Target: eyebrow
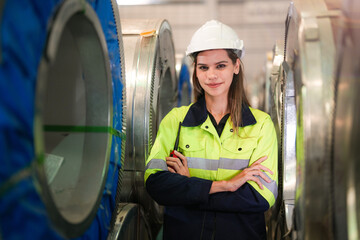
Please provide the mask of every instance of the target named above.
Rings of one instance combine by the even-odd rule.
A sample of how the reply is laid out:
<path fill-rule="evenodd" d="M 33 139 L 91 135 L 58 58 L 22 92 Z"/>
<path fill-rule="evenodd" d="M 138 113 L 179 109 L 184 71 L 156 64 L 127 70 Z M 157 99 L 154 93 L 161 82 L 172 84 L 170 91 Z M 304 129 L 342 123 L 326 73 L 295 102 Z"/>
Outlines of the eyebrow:
<path fill-rule="evenodd" d="M 227 63 L 229 62 L 225 60 L 223 61 L 222 61 L 215 63 L 215 65 L 223 63 Z M 208 64 L 202 63 L 197 63 L 197 65 L 206 65 Z"/>

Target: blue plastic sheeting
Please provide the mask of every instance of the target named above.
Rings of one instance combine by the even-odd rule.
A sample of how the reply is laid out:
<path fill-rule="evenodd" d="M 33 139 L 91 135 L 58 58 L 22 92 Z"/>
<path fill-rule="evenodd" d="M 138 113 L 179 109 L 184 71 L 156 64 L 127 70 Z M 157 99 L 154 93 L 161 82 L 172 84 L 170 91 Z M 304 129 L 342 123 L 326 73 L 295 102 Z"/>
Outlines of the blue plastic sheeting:
<path fill-rule="evenodd" d="M 180 107 L 184 101 L 183 102 L 183 97 L 182 93 L 184 86 L 185 83 L 187 88 L 184 90 L 187 91 L 187 95 L 189 99 L 186 99 L 189 105 L 191 102 L 191 96 L 192 90 L 190 80 L 190 74 L 188 66 L 186 64 L 182 64 L 180 71 L 179 77 L 178 90 L 179 91 L 178 96 L 178 107 Z"/>
<path fill-rule="evenodd" d="M 116 23 L 114 17 L 110 0 L 105 0 L 103 1 L 98 1 L 93 6 L 98 15 L 104 32 L 108 48 L 111 67 L 113 86 L 113 128 L 121 131 L 122 127 L 123 110 L 122 95 L 123 85 L 121 79 L 121 60 L 119 47 L 117 37 Z M 121 138 L 113 136 L 110 162 L 106 184 L 100 206 L 95 219 L 90 228 L 80 239 L 106 239 L 110 227 L 111 215 L 114 211 L 115 207 L 115 199 L 117 187 L 119 169 L 121 168 Z"/>
<path fill-rule="evenodd" d="M 0 211 L 0 239 L 64 239 L 53 228 L 48 216 L 44 205 L 40 197 L 30 165 L 35 160 L 33 127 L 34 121 L 34 101 L 38 66 L 45 46 L 47 34 L 47 27 L 55 12 L 64 0 L 6 0 L 4 7 L 0 29 L 2 56 L 2 61 L 0 65 Z M 110 0 L 88 0 L 89 4 L 94 8 L 98 15 L 106 38 L 108 48 L 112 74 L 114 111 L 113 128 L 122 131 L 122 95 L 121 68 L 116 26 L 111 6 Z M 107 180 L 100 206 L 95 219 L 90 227 L 80 239 L 106 239 L 110 224 L 111 214 L 115 207 L 116 184 L 120 167 L 121 145 L 121 138 L 113 136 L 113 142 L 111 152 L 111 157 Z M 19 181 L 14 181 L 15 185 L 4 191 L 4 183 L 16 176 L 19 172 L 23 174 Z"/>

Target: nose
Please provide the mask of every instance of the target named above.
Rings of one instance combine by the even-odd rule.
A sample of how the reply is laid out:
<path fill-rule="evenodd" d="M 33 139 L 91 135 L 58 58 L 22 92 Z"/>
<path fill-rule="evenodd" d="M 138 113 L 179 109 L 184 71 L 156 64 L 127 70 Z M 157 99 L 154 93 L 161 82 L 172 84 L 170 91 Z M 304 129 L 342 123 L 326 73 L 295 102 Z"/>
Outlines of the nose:
<path fill-rule="evenodd" d="M 213 79 L 217 79 L 217 73 L 215 69 L 211 68 L 209 68 L 207 72 L 207 75 L 208 79 L 211 79 L 209 80 Z"/>

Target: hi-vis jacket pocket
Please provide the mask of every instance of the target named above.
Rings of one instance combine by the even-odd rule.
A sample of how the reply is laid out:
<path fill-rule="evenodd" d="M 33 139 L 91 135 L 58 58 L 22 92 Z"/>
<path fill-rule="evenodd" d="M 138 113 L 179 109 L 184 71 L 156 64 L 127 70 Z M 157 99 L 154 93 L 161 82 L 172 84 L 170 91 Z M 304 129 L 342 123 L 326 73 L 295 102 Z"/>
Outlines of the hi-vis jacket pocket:
<path fill-rule="evenodd" d="M 230 139 L 225 140 L 222 145 L 223 149 L 224 149 L 223 154 L 224 154 L 230 158 L 235 159 L 250 159 L 251 156 L 254 150 L 257 146 L 257 142 L 255 138 L 237 139 L 230 138 Z"/>
<path fill-rule="evenodd" d="M 193 139 L 185 140 L 181 139 L 179 145 L 179 149 L 182 154 L 187 157 L 203 157 L 205 152 L 205 140 L 203 139 Z"/>

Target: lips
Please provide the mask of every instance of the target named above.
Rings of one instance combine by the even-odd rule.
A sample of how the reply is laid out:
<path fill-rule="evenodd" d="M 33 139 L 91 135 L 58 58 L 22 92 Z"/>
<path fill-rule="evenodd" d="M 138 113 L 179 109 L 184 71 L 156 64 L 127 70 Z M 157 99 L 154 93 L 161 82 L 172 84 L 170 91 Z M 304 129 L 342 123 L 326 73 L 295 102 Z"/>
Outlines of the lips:
<path fill-rule="evenodd" d="M 212 84 L 207 84 L 207 86 L 211 88 L 215 88 L 219 87 L 222 83 L 210 83 Z"/>

